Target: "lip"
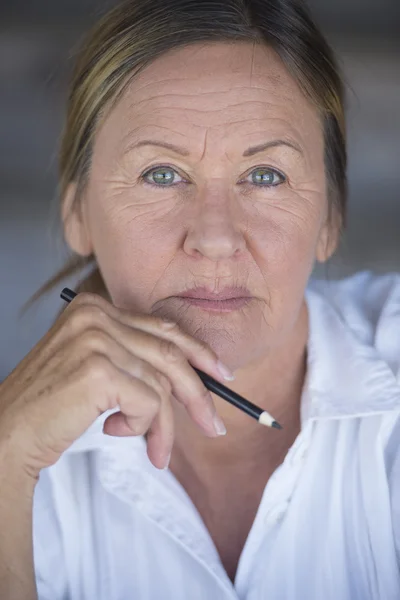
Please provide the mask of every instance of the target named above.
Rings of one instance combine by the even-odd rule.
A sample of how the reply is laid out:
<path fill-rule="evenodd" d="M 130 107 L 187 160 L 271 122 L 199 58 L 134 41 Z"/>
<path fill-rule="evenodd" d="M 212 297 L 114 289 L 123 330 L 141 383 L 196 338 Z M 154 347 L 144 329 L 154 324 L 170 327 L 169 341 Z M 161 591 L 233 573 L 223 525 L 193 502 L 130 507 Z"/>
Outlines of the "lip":
<path fill-rule="evenodd" d="M 211 300 L 200 298 L 185 297 L 179 296 L 185 302 L 194 306 L 197 306 L 205 310 L 211 311 L 224 312 L 230 312 L 234 310 L 237 310 L 243 307 L 251 301 L 251 297 L 239 297 L 231 298 L 223 300 Z"/>
<path fill-rule="evenodd" d="M 252 297 L 249 291 L 245 287 L 229 286 L 222 289 L 220 292 L 216 293 L 204 287 L 198 287 L 179 294 L 178 297 L 211 301 L 220 301 L 236 299 L 249 299 Z"/>

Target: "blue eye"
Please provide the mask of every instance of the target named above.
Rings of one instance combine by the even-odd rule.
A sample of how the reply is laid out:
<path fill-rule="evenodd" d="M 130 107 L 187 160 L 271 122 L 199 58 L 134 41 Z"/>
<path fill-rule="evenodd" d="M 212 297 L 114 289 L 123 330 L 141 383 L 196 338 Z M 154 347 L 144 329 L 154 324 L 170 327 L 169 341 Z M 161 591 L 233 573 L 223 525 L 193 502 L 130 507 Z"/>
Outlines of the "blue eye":
<path fill-rule="evenodd" d="M 258 167 L 252 171 L 250 175 L 252 175 L 252 183 L 258 186 L 263 186 L 267 187 L 272 186 L 276 186 L 284 182 L 286 179 L 280 172 L 274 169 L 267 167 Z"/>
<path fill-rule="evenodd" d="M 145 183 L 154 187 L 172 187 L 184 182 L 184 181 L 181 177 L 179 181 L 176 181 L 176 176 L 180 177 L 177 172 L 173 168 L 166 166 L 156 166 L 144 173 L 141 178 Z M 268 167 L 257 167 L 249 174 L 252 176 L 252 180 L 247 182 L 259 187 L 273 187 L 285 182 L 287 178 L 275 169 Z"/>
<path fill-rule="evenodd" d="M 155 167 L 151 169 L 142 175 L 142 177 L 147 184 L 154 185 L 164 187 L 171 187 L 171 183 L 175 184 L 179 183 L 184 180 L 178 181 L 179 182 L 174 181 L 174 175 L 177 175 L 177 172 L 173 169 L 169 167 L 165 166 Z M 147 176 L 152 177 L 152 180 L 148 181 Z"/>

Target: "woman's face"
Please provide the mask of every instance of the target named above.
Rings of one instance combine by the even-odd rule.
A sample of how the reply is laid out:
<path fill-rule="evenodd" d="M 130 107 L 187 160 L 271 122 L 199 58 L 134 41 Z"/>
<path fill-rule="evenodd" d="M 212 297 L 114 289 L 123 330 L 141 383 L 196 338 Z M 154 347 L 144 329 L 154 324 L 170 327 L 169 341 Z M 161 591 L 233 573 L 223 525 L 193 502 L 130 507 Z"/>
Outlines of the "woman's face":
<path fill-rule="evenodd" d="M 174 319 L 189 333 L 207 342 L 228 365 L 236 369 L 262 357 L 285 340 L 297 323 L 304 300 L 304 290 L 316 259 L 322 262 L 335 250 L 327 247 L 328 215 L 322 126 L 316 110 L 308 102 L 275 53 L 268 48 L 242 43 L 198 44 L 171 52 L 158 59 L 132 81 L 97 133 L 94 146 L 92 167 L 85 194 L 77 208 L 65 218 L 66 237 L 73 249 L 82 254 L 94 252 L 115 306 Z M 252 299 L 245 307 L 229 312 L 211 312 L 190 304 L 176 295 L 199 285 L 217 292 L 228 286 L 243 286 L 249 290 Z M 74 189 L 71 184 L 64 206 L 70 205 Z M 163 147 L 156 143 L 173 144 L 177 149 Z M 264 144 L 264 149 L 248 150 Z"/>

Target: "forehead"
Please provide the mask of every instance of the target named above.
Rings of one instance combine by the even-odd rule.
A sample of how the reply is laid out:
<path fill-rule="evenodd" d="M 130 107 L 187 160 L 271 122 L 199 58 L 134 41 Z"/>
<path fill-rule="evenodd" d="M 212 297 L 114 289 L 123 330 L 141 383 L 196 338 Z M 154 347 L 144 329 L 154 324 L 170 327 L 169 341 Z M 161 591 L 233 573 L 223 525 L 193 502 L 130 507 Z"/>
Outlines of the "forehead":
<path fill-rule="evenodd" d="M 178 127 L 204 127 L 219 130 L 223 128 L 223 134 L 241 134 L 257 129 L 259 120 L 266 120 L 281 130 L 292 128 L 295 134 L 320 135 L 320 119 L 317 111 L 304 95 L 296 81 L 289 73 L 280 58 L 271 48 L 246 42 L 215 42 L 195 44 L 172 50 L 157 58 L 131 80 L 110 116 L 114 127 L 143 127 L 156 125 L 167 126 L 174 121 Z"/>

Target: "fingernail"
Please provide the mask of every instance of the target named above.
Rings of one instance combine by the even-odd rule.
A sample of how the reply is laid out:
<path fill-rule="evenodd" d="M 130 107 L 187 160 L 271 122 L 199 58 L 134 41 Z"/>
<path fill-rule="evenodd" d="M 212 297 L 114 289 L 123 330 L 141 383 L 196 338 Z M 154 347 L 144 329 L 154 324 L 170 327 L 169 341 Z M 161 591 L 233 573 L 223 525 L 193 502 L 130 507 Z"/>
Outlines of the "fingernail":
<path fill-rule="evenodd" d="M 216 414 L 213 419 L 214 426 L 215 430 L 218 435 L 225 435 L 227 432 L 226 428 L 222 420 L 219 416 L 220 415 Z"/>
<path fill-rule="evenodd" d="M 169 469 L 168 468 L 170 463 L 171 457 L 171 452 L 167 457 L 165 465 L 163 468 L 163 470 Z"/>
<path fill-rule="evenodd" d="M 217 364 L 217 368 L 222 377 L 226 380 L 233 381 L 235 378 L 234 374 L 231 372 L 229 368 L 220 361 L 218 361 Z"/>

